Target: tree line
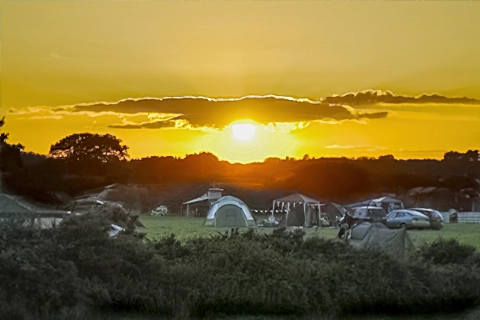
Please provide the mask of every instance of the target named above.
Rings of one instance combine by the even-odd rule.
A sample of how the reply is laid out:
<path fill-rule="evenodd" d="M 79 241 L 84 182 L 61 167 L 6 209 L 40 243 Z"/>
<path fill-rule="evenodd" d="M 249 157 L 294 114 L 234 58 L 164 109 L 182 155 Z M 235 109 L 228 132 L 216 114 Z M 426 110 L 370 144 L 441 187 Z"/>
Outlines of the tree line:
<path fill-rule="evenodd" d="M 138 159 L 129 159 L 128 148 L 122 141 L 113 135 L 84 133 L 67 136 L 51 146 L 48 156 L 23 152 L 23 145 L 11 145 L 7 143 L 8 134 L 1 133 L 1 167 L 5 184 L 13 192 L 30 196 L 40 201 L 55 202 L 54 192 L 62 191 L 74 196 L 87 190 L 115 183 L 150 184 L 163 184 L 183 182 L 223 182 L 242 186 L 266 189 L 280 189 L 306 193 L 319 198 L 342 202 L 355 201 L 380 192 L 396 192 L 420 186 L 430 186 L 445 187 L 454 190 L 465 188 L 478 189 L 478 180 L 480 176 L 480 163 L 477 150 L 470 150 L 464 153 L 451 151 L 446 153 L 443 160 L 396 160 L 393 155 L 384 155 L 377 158 L 312 158 L 306 154 L 302 159 L 286 158 L 268 158 L 260 163 L 239 164 L 220 160 L 213 154 L 206 152 L 195 154 L 189 154 L 182 158 L 170 156 L 155 156 Z"/>

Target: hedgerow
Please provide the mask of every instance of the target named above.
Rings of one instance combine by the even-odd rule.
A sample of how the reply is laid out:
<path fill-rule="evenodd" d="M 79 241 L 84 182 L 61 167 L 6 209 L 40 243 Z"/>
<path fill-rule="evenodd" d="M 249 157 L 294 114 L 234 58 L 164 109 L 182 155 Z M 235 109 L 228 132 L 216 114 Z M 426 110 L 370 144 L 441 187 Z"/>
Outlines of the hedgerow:
<path fill-rule="evenodd" d="M 115 238 L 108 238 L 109 216 L 90 215 L 67 219 L 58 227 L 47 230 L 38 230 L 25 227 L 17 221 L 3 221 L 0 227 L 0 319 L 71 319 L 73 313 L 99 310 L 145 313 L 181 319 L 220 315 L 321 315 L 333 317 L 364 314 L 412 314 L 459 311 L 475 306 L 480 299 L 480 274 L 478 253 L 457 243 L 453 245 L 463 258 L 453 261 L 434 258 L 445 256 L 444 250 L 451 251 L 452 244 L 442 245 L 435 244 L 421 248 L 417 255 L 407 260 L 398 260 L 385 253 L 355 249 L 344 243 L 318 238 L 305 238 L 302 231 L 279 230 L 269 235 L 261 235 L 251 230 L 244 232 L 236 231 L 209 237 L 195 237 L 181 243 L 172 235 L 152 241 L 135 232 L 120 234 Z"/>

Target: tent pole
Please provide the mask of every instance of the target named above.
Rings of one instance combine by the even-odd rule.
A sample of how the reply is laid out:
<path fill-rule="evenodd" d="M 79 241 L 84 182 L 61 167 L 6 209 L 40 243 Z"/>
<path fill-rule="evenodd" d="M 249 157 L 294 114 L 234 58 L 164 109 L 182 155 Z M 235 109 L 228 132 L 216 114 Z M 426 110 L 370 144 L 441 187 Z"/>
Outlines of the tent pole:
<path fill-rule="evenodd" d="M 274 199 L 272 206 L 272 210 L 271 214 L 274 219 L 275 216 L 274 215 L 276 203 L 276 202 Z"/>
<path fill-rule="evenodd" d="M 285 226 L 288 227 L 288 218 L 290 211 L 290 202 L 287 203 L 287 208 L 285 217 L 286 221 L 285 222 Z"/>
<path fill-rule="evenodd" d="M 310 224 L 308 223 L 307 222 L 306 207 L 307 203 L 305 202 L 303 202 L 304 219 L 304 227 L 306 227 Z"/>
<path fill-rule="evenodd" d="M 317 212 L 318 211 L 317 215 L 318 213 L 318 220 L 317 220 L 318 222 L 317 223 L 319 226 L 316 227 L 320 227 L 320 225 L 320 223 L 322 228 L 323 226 L 323 221 L 321 220 L 322 216 L 321 211 L 321 205 L 320 202 L 317 206 L 318 208 Z"/>

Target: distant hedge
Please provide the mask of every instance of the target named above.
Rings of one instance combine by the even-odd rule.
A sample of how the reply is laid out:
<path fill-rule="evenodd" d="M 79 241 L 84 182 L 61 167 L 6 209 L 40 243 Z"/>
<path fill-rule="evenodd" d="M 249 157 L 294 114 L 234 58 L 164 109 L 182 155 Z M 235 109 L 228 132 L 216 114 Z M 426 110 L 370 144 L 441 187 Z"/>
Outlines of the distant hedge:
<path fill-rule="evenodd" d="M 311 315 L 333 317 L 372 314 L 414 314 L 461 311 L 474 306 L 480 299 L 480 256 L 475 250 L 452 241 L 446 243 L 438 242 L 423 248 L 409 260 L 400 261 L 382 253 L 354 249 L 343 243 L 314 238 L 304 239 L 302 231 L 288 232 L 277 231 L 270 235 L 261 235 L 252 231 L 238 232 L 210 237 L 196 237 L 180 243 L 173 234 L 155 241 L 150 241 L 141 234 L 129 232 L 110 239 L 108 233 L 110 222 L 106 217 L 88 215 L 67 219 L 58 227 L 47 230 L 37 230 L 24 227 L 17 221 L 2 221 L 0 232 L 0 319 L 80 319 L 92 310 L 100 310 L 144 313 L 184 319 L 220 315 Z M 453 255 L 458 258 L 448 260 L 444 258 Z"/>

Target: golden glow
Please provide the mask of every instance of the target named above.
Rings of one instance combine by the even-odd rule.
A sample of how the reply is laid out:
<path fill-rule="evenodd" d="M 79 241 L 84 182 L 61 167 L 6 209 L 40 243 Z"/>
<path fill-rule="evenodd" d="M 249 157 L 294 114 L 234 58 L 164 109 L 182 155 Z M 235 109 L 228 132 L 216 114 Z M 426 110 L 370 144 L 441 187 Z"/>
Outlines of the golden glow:
<path fill-rule="evenodd" d="M 465 96 L 480 99 L 480 41 L 470 41 L 480 37 L 480 1 L 348 1 L 209 1 L 205 2 L 131 1 L 120 3 L 113 1 L 0 1 L 2 85 L 0 99 L 0 117 L 7 116 L 3 132 L 9 133 L 9 143 L 22 143 L 28 151 L 47 153 L 51 145 L 69 134 L 85 132 L 115 134 L 127 145 L 132 158 L 156 155 L 183 156 L 204 151 L 213 153 L 223 160 L 238 162 L 261 161 L 267 157 L 338 156 L 352 157 L 391 154 L 398 158 L 441 158 L 446 151 L 477 149 L 480 132 L 480 107 L 452 104 L 442 107 L 396 105 L 388 106 L 388 118 L 341 122 L 334 120 L 310 121 L 310 117 L 295 117 L 300 110 L 290 109 L 280 120 L 253 107 L 249 110 L 236 109 L 232 112 L 220 112 L 206 122 L 216 127 L 202 127 L 203 122 L 194 122 L 203 111 L 201 107 L 184 115 L 190 122 L 172 117 L 176 114 L 137 110 L 137 114 L 122 114 L 113 110 L 104 113 L 55 111 L 58 107 L 100 101 L 112 104 L 121 100 L 186 96 L 232 99 L 245 96 L 270 94 L 283 97 L 307 98 L 316 101 L 322 97 L 373 88 L 411 96 L 435 93 L 448 96 Z M 111 128 L 111 125 L 131 125 L 164 121 L 172 119 L 172 127 Z M 258 122 L 238 121 L 226 126 L 230 121 L 249 118 Z M 272 108 L 272 113 L 282 114 L 286 109 Z"/>
<path fill-rule="evenodd" d="M 222 160 L 244 163 L 253 162 L 260 162 L 269 157 L 278 157 L 283 158 L 287 155 L 292 154 L 297 154 L 298 141 L 291 132 L 273 132 L 266 125 L 255 124 L 252 122 L 256 129 L 254 138 L 242 141 L 235 138 L 232 133 L 230 126 L 216 132 L 205 133 L 197 140 L 193 143 L 195 152 L 207 150 L 215 154 Z"/>
<path fill-rule="evenodd" d="M 236 139 L 240 141 L 244 141 L 252 139 L 255 135 L 256 129 L 255 125 L 254 125 L 250 123 L 235 123 L 237 124 L 232 124 L 231 129 L 232 129 L 232 133 L 235 138 Z"/>

